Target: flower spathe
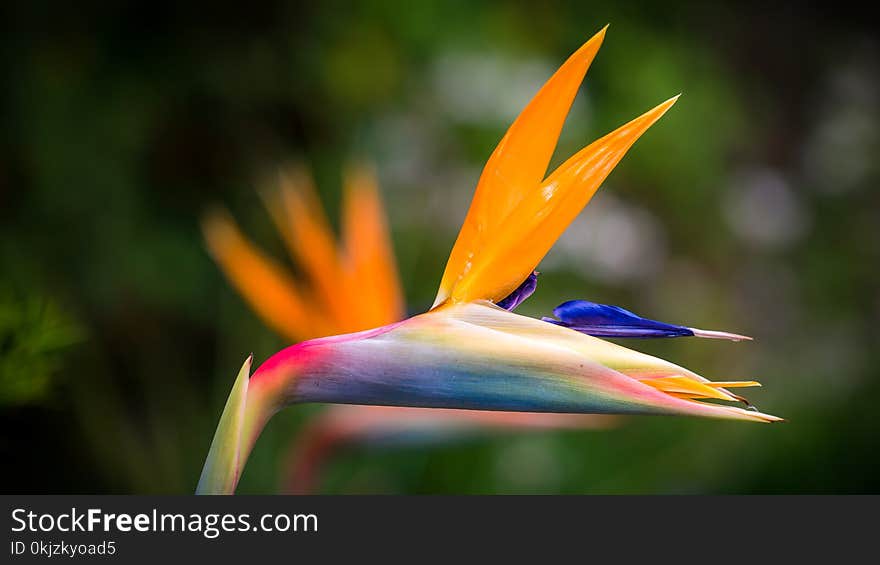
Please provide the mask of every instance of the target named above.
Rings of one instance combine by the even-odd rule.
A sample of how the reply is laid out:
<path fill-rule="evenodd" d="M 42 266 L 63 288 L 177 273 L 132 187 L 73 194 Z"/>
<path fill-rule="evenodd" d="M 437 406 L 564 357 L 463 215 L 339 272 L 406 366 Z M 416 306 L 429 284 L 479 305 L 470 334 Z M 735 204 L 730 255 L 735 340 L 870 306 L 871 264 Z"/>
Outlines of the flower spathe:
<path fill-rule="evenodd" d="M 739 401 L 726 388 L 758 384 L 750 381 L 714 383 L 682 367 L 554 323 L 524 317 L 497 306 L 523 286 L 557 238 L 580 211 L 634 142 L 676 102 L 675 96 L 581 150 L 546 177 L 546 170 L 564 121 L 579 86 L 604 37 L 605 28 L 572 55 L 546 83 L 512 125 L 488 160 L 463 226 L 448 261 L 433 308 L 429 312 L 376 329 L 308 341 L 287 348 L 268 359 L 248 381 L 245 407 L 240 409 L 241 372 L 213 442 L 222 446 L 238 443 L 237 451 L 216 450 L 227 458 L 224 466 L 209 458 L 199 484 L 199 492 L 227 492 L 228 477 L 237 478 L 260 429 L 274 412 L 292 403 L 317 402 L 489 410 L 583 413 L 688 415 L 762 422 L 779 421 L 776 417 L 730 405 L 707 403 L 704 399 Z"/>
<path fill-rule="evenodd" d="M 737 407 L 694 402 L 681 396 L 710 396 L 736 400 L 685 368 L 606 341 L 504 310 L 487 301 L 451 305 L 386 327 L 355 334 L 318 339 L 292 346 L 271 357 L 256 371 L 252 380 L 263 384 L 266 396 L 281 406 L 299 402 L 361 403 L 381 405 L 552 412 L 698 415 L 755 421 L 771 421 L 774 417 Z M 677 377 L 695 382 L 689 389 L 670 394 L 651 384 L 654 380 Z"/>

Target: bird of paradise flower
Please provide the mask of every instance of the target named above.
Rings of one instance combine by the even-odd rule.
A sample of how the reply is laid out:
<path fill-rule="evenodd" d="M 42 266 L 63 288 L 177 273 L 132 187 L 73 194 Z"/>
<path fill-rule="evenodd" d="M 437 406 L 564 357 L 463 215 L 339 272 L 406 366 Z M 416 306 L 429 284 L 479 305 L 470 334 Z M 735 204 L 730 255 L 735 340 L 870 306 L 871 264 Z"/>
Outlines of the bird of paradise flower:
<path fill-rule="evenodd" d="M 508 311 L 535 290 L 534 269 L 635 141 L 677 101 L 677 95 L 582 149 L 550 174 L 545 174 L 568 110 L 605 34 L 605 28 L 576 51 L 543 86 L 510 127 L 486 163 L 461 230 L 450 255 L 435 302 L 429 312 L 369 330 L 306 341 L 280 351 L 266 361 L 250 376 L 252 356 L 242 366 L 223 412 L 196 491 L 202 493 L 233 493 L 250 451 L 269 418 L 286 405 L 309 402 L 468 409 L 570 413 L 686 415 L 773 423 L 781 418 L 737 406 L 706 401 L 742 402 L 729 388 L 758 385 L 753 381 L 713 382 L 681 366 L 613 344 L 597 337 L 665 337 L 694 336 L 740 340 L 745 336 L 700 330 L 645 319 L 621 308 L 582 301 L 565 302 L 554 310 L 555 317 L 538 320 Z"/>
<path fill-rule="evenodd" d="M 351 167 L 345 176 L 343 203 L 343 242 L 338 244 L 309 177 L 303 167 L 293 167 L 280 174 L 278 185 L 264 194 L 269 211 L 294 262 L 300 267 L 301 279 L 296 279 L 286 268 L 272 261 L 247 239 L 227 213 L 217 210 L 206 216 L 202 227 L 209 250 L 231 283 L 268 325 L 293 342 L 387 325 L 405 318 L 402 291 L 375 175 L 370 168 L 360 165 Z M 488 411 L 335 404 L 309 422 L 292 448 L 284 487 L 291 493 L 313 492 L 323 465 L 338 448 L 361 442 L 408 445 L 451 440 L 482 432 L 590 428 L 608 427 L 614 417 L 601 415 Z"/>

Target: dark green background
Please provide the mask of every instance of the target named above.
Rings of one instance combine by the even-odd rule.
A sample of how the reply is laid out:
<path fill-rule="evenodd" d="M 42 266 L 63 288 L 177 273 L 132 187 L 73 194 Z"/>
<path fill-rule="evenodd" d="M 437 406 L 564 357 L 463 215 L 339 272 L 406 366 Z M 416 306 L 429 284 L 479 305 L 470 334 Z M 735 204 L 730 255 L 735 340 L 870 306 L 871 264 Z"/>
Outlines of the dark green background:
<path fill-rule="evenodd" d="M 313 167 L 324 202 L 335 216 L 343 167 L 351 157 L 367 157 L 378 166 L 410 312 L 428 308 L 481 167 L 517 110 L 568 55 L 607 22 L 612 24 L 563 134 L 554 164 L 600 135 L 679 91 L 685 93 L 674 109 L 633 148 L 586 213 L 547 259 L 538 292 L 522 309 L 540 317 L 566 299 L 585 298 L 622 305 L 663 320 L 750 334 L 757 340 L 744 344 L 681 340 L 633 344 L 714 378 L 758 377 L 765 387 L 749 396 L 762 410 L 788 418 L 787 424 L 770 426 L 673 418 L 630 418 L 612 431 L 559 432 L 477 439 L 434 447 L 350 450 L 336 459 L 321 483 L 324 492 L 490 492 L 642 493 L 877 492 L 880 482 L 875 401 L 880 388 L 877 324 L 880 319 L 880 193 L 877 189 L 880 137 L 880 44 L 867 16 L 838 1 L 821 9 L 749 7 L 704 2 L 357 2 L 211 4 L 199 7 L 160 2 L 67 7 L 36 1 L 5 5 L 0 48 L 0 429 L 3 490 L 22 492 L 192 492 L 232 378 L 250 350 L 259 361 L 284 346 L 230 289 L 202 246 L 197 220 L 207 205 L 223 203 L 265 249 L 284 255 L 254 187 L 280 163 L 297 158 Z M 242 481 L 242 492 L 273 492 L 281 463 L 298 428 L 317 406 L 288 410 L 274 420 L 259 443 Z"/>

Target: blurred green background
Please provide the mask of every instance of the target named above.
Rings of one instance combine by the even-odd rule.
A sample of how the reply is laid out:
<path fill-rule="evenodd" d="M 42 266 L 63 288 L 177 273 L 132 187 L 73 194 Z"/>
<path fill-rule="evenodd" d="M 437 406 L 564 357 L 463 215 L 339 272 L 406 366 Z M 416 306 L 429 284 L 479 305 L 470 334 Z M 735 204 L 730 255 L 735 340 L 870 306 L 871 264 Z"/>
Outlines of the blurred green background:
<path fill-rule="evenodd" d="M 6 4 L 0 50 L 0 341 L 0 454 L 4 492 L 192 493 L 232 379 L 249 351 L 260 361 L 286 344 L 263 325 L 228 285 L 204 249 L 197 221 L 207 205 L 226 205 L 260 245 L 283 258 L 283 248 L 254 189 L 262 175 L 292 158 L 311 165 L 324 202 L 335 219 L 344 164 L 354 155 L 377 164 L 410 312 L 428 308 L 483 164 L 504 130 L 536 90 L 566 57 L 607 22 L 613 24 L 566 123 L 554 165 L 602 134 L 680 91 L 683 99 L 633 149 L 543 263 L 539 290 L 521 309 L 539 317 L 566 299 L 583 298 L 621 305 L 662 320 L 753 335 L 752 344 L 677 339 L 629 344 L 718 379 L 757 377 L 765 386 L 749 396 L 763 410 L 790 420 L 775 426 L 669 418 L 628 418 L 615 430 L 522 434 L 421 447 L 348 449 L 334 460 L 321 480 L 321 492 L 458 493 L 771 493 L 880 492 L 880 455 L 874 398 L 880 391 L 878 324 L 880 317 L 880 78 L 876 68 L 880 47 L 868 17 L 839 2 L 819 10 L 704 3 L 555 1 L 535 3 L 382 0 L 362 2 L 212 4 L 211 11 L 164 2 L 111 4 L 92 10 L 37 1 Z M 275 492 L 291 440 L 317 406 L 285 410 L 266 429 L 243 476 L 240 492 Z"/>

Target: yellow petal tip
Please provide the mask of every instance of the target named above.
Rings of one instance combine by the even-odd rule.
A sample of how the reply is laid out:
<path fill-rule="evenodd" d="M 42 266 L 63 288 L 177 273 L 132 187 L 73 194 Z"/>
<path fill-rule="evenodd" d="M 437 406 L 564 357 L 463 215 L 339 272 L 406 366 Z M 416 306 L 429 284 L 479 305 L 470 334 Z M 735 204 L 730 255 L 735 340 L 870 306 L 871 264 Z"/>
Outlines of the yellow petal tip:
<path fill-rule="evenodd" d="M 678 100 L 681 97 L 682 93 L 680 93 L 671 97 L 659 105 L 658 108 L 662 108 L 664 112 L 673 106 Z"/>

